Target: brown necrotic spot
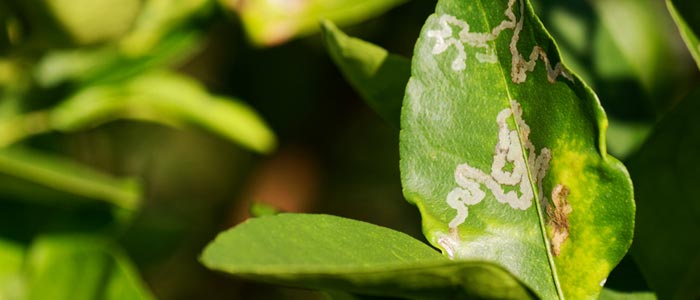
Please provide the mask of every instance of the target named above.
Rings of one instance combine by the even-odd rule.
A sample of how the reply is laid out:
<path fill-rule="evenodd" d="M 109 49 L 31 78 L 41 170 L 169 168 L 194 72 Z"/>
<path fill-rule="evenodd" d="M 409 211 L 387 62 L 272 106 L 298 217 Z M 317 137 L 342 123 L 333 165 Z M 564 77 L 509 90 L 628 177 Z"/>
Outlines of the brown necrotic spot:
<path fill-rule="evenodd" d="M 570 190 L 565 185 L 559 184 L 552 190 L 551 197 L 553 202 L 547 206 L 547 213 L 549 218 L 548 222 L 548 226 L 550 230 L 550 239 L 552 252 L 555 256 L 559 256 L 561 251 L 561 246 L 568 238 L 570 225 L 568 219 L 568 215 L 572 212 L 572 208 L 567 200 Z"/>

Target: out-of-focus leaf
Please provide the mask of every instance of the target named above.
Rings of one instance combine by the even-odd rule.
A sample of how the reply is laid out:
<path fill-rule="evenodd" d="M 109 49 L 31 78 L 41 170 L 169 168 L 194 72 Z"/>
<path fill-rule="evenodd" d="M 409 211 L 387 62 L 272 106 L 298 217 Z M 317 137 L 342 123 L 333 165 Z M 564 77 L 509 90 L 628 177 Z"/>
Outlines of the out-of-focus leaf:
<path fill-rule="evenodd" d="M 695 299 L 700 297 L 700 242 L 695 233 L 700 232 L 700 197 L 697 192 L 698 170 L 700 170 L 700 122 L 697 117 L 697 113 L 700 109 L 700 89 L 696 89 L 659 123 L 650 137 L 637 154 L 629 160 L 629 169 L 634 182 L 637 207 L 635 238 L 632 250 L 633 256 L 650 287 L 663 299 Z"/>
<path fill-rule="evenodd" d="M 128 56 L 140 56 L 145 55 L 158 45 L 162 39 L 169 33 L 181 28 L 188 20 L 193 19 L 201 15 L 205 15 L 209 14 L 213 5 L 213 1 L 207 0 L 150 0 L 144 3 L 144 6 L 134 25 L 134 28 L 119 43 L 120 50 Z"/>
<path fill-rule="evenodd" d="M 672 22 L 666 13 L 662 10 L 663 6 L 658 1 L 648 0 L 596 0 L 591 3 L 600 19 L 605 31 L 609 34 L 612 42 L 622 56 L 620 60 L 607 60 L 596 62 L 596 66 L 601 72 L 618 66 L 622 68 L 629 67 L 641 84 L 647 94 L 651 96 L 655 103 L 651 103 L 657 111 L 662 112 L 674 104 L 677 99 L 668 95 L 674 86 L 685 74 L 677 70 L 686 67 L 683 58 L 677 47 L 678 40 L 677 35 L 672 34 Z M 608 52 L 598 53 L 598 57 L 604 59 Z"/>
<path fill-rule="evenodd" d="M 482 299 L 529 298 L 529 293 L 520 283 L 499 267 L 484 262 L 452 262 L 428 246 L 404 234 L 382 227 L 358 221 L 327 215 L 281 214 L 273 216 L 252 219 L 219 235 L 203 252 L 201 261 L 209 268 L 252 279 L 316 289 L 349 291 L 364 294 L 403 297 L 414 299 Z"/>
<path fill-rule="evenodd" d="M 431 244 L 442 249 L 447 256 L 457 260 L 484 260 L 502 265 L 544 299 L 587 299 L 597 297 L 608 274 L 623 257 L 632 241 L 634 218 L 634 207 L 631 182 L 624 166 L 607 154 L 605 140 L 606 116 L 595 95 L 585 83 L 561 65 L 557 47 L 526 0 L 476 1 L 442 0 L 427 21 L 417 42 L 401 118 L 401 176 L 406 198 L 418 206 L 423 218 L 423 230 Z"/>
<path fill-rule="evenodd" d="M 138 185 L 133 179 L 119 179 L 63 158 L 27 149 L 11 148 L 0 150 L 0 190 L 2 194 L 7 195 L 17 196 L 28 201 L 48 202 L 97 200 L 107 202 L 119 207 L 132 210 L 139 206 L 141 197 Z"/>
<path fill-rule="evenodd" d="M 651 292 L 629 292 L 631 293 L 616 291 L 608 288 L 604 288 L 600 295 L 599 300 L 656 300 L 657 298 L 655 294 Z"/>
<path fill-rule="evenodd" d="M 322 27 L 327 48 L 333 60 L 343 73 L 345 77 L 372 108 L 391 125 L 398 129 L 402 101 L 406 84 L 410 75 L 410 60 L 401 56 L 390 54 L 384 49 L 373 44 L 348 36 L 341 31 L 331 21 L 322 21 Z"/>
<path fill-rule="evenodd" d="M 34 75 L 40 85 L 46 87 L 70 80 L 83 86 L 86 85 L 103 83 L 127 79 L 149 69 L 177 64 L 197 50 L 200 44 L 200 34 L 193 30 L 182 30 L 170 34 L 164 37 L 146 53 L 140 57 L 125 53 L 122 49 L 113 44 L 95 48 L 81 48 L 50 52 L 41 59 L 34 70 Z"/>
<path fill-rule="evenodd" d="M 113 300 L 124 299 L 154 299 L 143 283 L 136 269 L 125 254 L 118 247 L 102 237 L 83 235 L 63 235 L 55 234 L 39 237 L 32 245 L 28 254 L 26 270 L 27 274 L 27 280 L 26 284 L 28 299 L 86 300 L 99 299 Z"/>
<path fill-rule="evenodd" d="M 253 202 L 249 208 L 251 216 L 256 217 L 270 216 L 273 215 L 280 213 L 280 210 L 273 206 L 269 204 L 260 202 Z"/>
<path fill-rule="evenodd" d="M 347 0 L 288 0 L 276 1 L 254 0 L 218 0 L 228 7 L 238 12 L 249 37 L 256 44 L 269 46 L 282 43 L 294 37 L 306 35 L 317 32 L 319 19 L 328 19 L 338 24 L 343 25 L 353 24 L 378 15 L 407 0 L 367 0 L 363 1 Z"/>
<path fill-rule="evenodd" d="M 624 122 L 615 120 L 610 120 L 610 126 L 607 133 L 606 142 L 610 153 L 623 159 L 634 153 L 644 142 L 650 133 L 652 125 L 641 123 Z"/>
<path fill-rule="evenodd" d="M 25 255 L 25 249 L 23 245 L 10 240 L 0 239 L 0 299 L 6 299 L 10 300 L 23 298 L 23 290 L 22 271 Z"/>
<path fill-rule="evenodd" d="M 30 25 L 33 43 L 42 46 L 53 46 L 84 45 L 108 41 L 119 37 L 129 30 L 140 9 L 142 1 L 136 0 L 73 0 L 69 1 L 53 0 L 13 0 L 15 7 L 19 7 L 23 18 L 28 21 Z"/>
<path fill-rule="evenodd" d="M 667 7 L 677 26 L 685 43 L 700 69 L 700 40 L 697 35 L 700 34 L 700 2 L 692 0 L 666 0 Z"/>
<path fill-rule="evenodd" d="M 66 132 L 80 130 L 120 118 L 129 118 L 155 122 L 175 126 L 191 124 L 212 132 L 255 151 L 266 152 L 272 151 L 276 143 L 274 135 L 259 116 L 248 106 L 235 100 L 210 95 L 199 83 L 184 76 L 166 72 L 151 72 L 119 84 L 93 86 L 80 91 L 54 108 L 49 112 L 50 128 Z"/>

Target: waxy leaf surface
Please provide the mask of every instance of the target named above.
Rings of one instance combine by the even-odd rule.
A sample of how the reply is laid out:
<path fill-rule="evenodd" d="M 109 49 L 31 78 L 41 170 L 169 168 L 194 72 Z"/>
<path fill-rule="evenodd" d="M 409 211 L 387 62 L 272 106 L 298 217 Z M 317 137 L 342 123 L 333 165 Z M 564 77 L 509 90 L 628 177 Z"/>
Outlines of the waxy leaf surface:
<path fill-rule="evenodd" d="M 401 118 L 401 174 L 405 197 L 420 208 L 423 218 L 423 227 L 429 241 L 454 260 L 487 260 L 503 266 L 545 299 L 590 299 L 598 296 L 609 273 L 622 258 L 631 243 L 634 223 L 634 208 L 631 182 L 623 165 L 605 152 L 606 117 L 595 95 L 581 80 L 562 65 L 555 44 L 525 0 L 480 1 L 442 0 L 424 26 L 416 46 L 412 64 L 412 76 L 407 87 Z"/>
<path fill-rule="evenodd" d="M 307 288 L 352 292 L 367 295 L 387 296 L 414 299 L 530 299 L 531 293 L 509 274 L 498 267 L 481 261 L 463 262 L 450 261 L 430 247 L 400 232 L 363 222 L 327 215 L 289 214 L 276 215 L 251 219 L 242 224 L 219 235 L 203 252 L 201 261 L 209 268 L 252 279 Z"/>

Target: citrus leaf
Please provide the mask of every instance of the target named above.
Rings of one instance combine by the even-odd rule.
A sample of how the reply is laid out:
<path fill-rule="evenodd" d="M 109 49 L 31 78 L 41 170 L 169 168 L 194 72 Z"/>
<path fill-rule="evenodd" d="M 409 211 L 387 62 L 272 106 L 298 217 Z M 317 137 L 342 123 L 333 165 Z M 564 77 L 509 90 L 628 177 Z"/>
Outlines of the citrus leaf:
<path fill-rule="evenodd" d="M 371 295 L 403 297 L 414 299 L 455 299 L 530 298 L 529 293 L 521 284 L 505 271 L 491 264 L 480 262 L 452 262 L 428 246 L 404 234 L 382 227 L 358 221 L 327 215 L 288 214 L 250 219 L 244 223 L 219 235 L 203 252 L 201 260 L 208 268 L 251 279 L 315 289 L 338 290 Z"/>
<path fill-rule="evenodd" d="M 96 126 L 109 121 L 122 118 L 137 119 L 175 126 L 192 125 L 205 129 L 237 143 L 252 150 L 260 152 L 268 152 L 273 150 L 276 143 L 275 136 L 258 115 L 246 105 L 235 100 L 211 95 L 197 82 L 186 77 L 168 72 L 153 72 L 144 74 L 124 83 L 99 85 L 84 89 L 55 107 L 49 112 L 50 128 L 61 131 L 70 132 Z"/>
<path fill-rule="evenodd" d="M 697 65 L 700 69 L 700 40 L 697 35 L 700 34 L 700 4 L 698 1 L 688 0 L 666 0 L 666 4 L 669 11 L 680 32 L 682 37 Z"/>
<path fill-rule="evenodd" d="M 319 0 L 297 1 L 248 1 L 240 0 L 226 1 L 220 0 L 240 15 L 247 33 L 254 44 L 269 46 L 279 44 L 297 36 L 302 36 L 317 32 L 319 20 L 324 18 L 329 19 L 341 25 L 353 24 L 378 15 L 393 7 L 406 2 L 406 0 L 368 0 L 364 1 L 344 0 Z"/>
<path fill-rule="evenodd" d="M 96 200 L 110 203 L 116 206 L 130 210 L 134 210 L 140 205 L 141 195 L 139 185 L 132 179 L 120 179 L 57 156 L 22 148 L 11 148 L 7 149 L 0 149 L 0 189 L 5 196 L 16 196 L 29 201 L 41 201 L 48 202 Z"/>
<path fill-rule="evenodd" d="M 696 89 L 659 123 L 650 137 L 637 154 L 629 160 L 629 169 L 634 181 L 637 206 L 637 226 L 635 230 L 635 239 L 631 252 L 641 271 L 651 288 L 663 299 L 693 299 L 700 296 L 700 240 L 691 236 L 700 230 L 700 198 L 696 192 L 697 172 L 700 168 L 700 160 L 697 156 L 700 151 L 700 122 L 695 115 L 700 107 L 700 89 Z"/>
<path fill-rule="evenodd" d="M 415 48 L 412 64 L 412 76 L 408 84 L 402 112 L 400 146 L 402 181 L 406 198 L 417 205 L 422 215 L 424 232 L 431 243 L 455 260 L 486 260 L 502 265 L 544 299 L 568 298 L 581 299 L 597 297 L 609 273 L 625 254 L 632 240 L 634 213 L 631 182 L 623 165 L 605 152 L 606 117 L 594 93 L 577 77 L 561 65 L 556 45 L 533 12 L 528 2 L 523 0 L 479 1 L 441 0 L 425 24 Z"/>
<path fill-rule="evenodd" d="M 365 41 L 347 36 L 331 22 L 326 20 L 322 22 L 322 30 L 326 46 L 333 60 L 353 87 L 374 110 L 389 124 L 398 128 L 402 101 L 406 84 L 410 75 L 410 60 L 401 56 L 388 53 L 385 49 Z"/>
<path fill-rule="evenodd" d="M 27 299 L 87 299 L 105 299 L 109 300 L 126 299 L 154 299 L 142 281 L 135 267 L 121 249 L 104 238 L 98 236 L 82 235 L 65 235 L 55 234 L 40 237 L 33 242 L 28 254 L 26 270 L 27 276 Z"/>

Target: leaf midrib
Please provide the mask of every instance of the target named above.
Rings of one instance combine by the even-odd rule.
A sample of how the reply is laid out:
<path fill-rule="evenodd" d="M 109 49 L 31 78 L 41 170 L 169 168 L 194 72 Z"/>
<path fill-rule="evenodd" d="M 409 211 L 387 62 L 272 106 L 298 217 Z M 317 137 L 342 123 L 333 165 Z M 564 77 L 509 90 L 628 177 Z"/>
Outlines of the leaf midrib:
<path fill-rule="evenodd" d="M 533 196 L 538 215 L 539 225 L 543 241 L 545 245 L 547 257 L 551 272 L 552 277 L 558 297 L 565 300 L 558 277 L 558 273 L 552 256 L 550 243 L 547 238 L 547 234 L 542 211 L 540 204 L 539 193 L 535 193 L 538 189 L 533 181 L 533 177 L 527 156 L 527 149 L 524 149 L 521 131 L 518 122 L 514 122 L 516 131 L 518 132 L 518 138 L 523 158 L 525 162 L 529 183 L 533 192 Z M 501 75 L 503 86 L 508 98 L 506 101 L 512 112 L 514 117 L 515 113 L 514 108 L 511 103 L 511 100 L 515 100 L 512 95 L 508 83 L 509 77 L 504 73 L 504 69 L 499 54 L 499 48 L 495 46 L 496 40 L 491 41 L 494 45 L 493 50 L 498 59 L 499 68 L 498 69 Z M 527 0 L 516 0 L 513 10 L 516 16 L 515 23 L 515 27 L 525 16 L 525 4 L 522 2 Z M 491 26 L 481 0 L 476 2 L 485 24 L 489 27 Z M 515 6 L 519 4 L 519 10 L 520 18 L 519 20 L 515 12 Z M 514 35 L 515 28 L 512 29 Z M 535 147 L 535 155 L 537 150 Z M 523 25 L 525 24 L 523 19 Z"/>

